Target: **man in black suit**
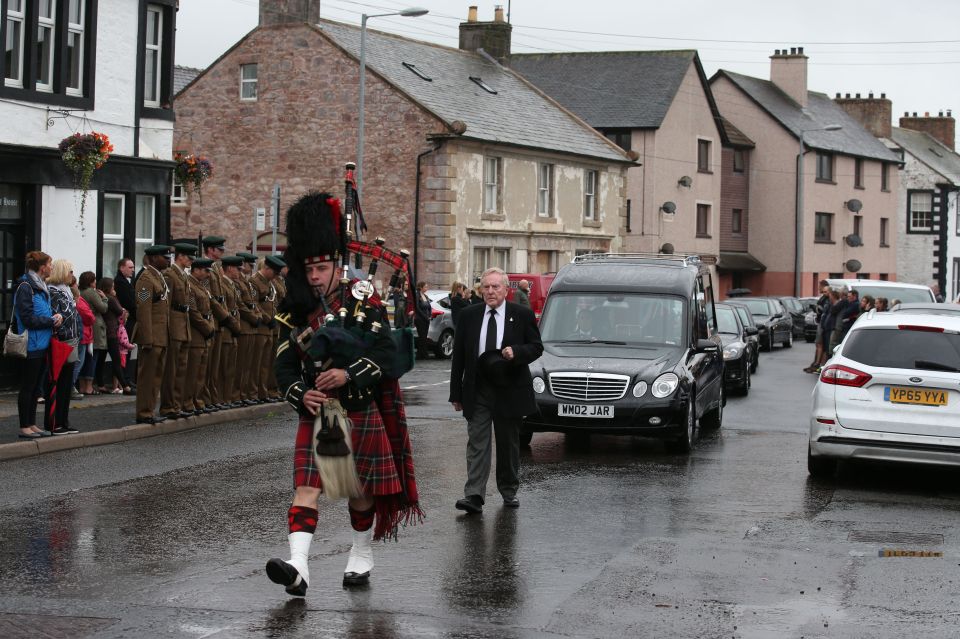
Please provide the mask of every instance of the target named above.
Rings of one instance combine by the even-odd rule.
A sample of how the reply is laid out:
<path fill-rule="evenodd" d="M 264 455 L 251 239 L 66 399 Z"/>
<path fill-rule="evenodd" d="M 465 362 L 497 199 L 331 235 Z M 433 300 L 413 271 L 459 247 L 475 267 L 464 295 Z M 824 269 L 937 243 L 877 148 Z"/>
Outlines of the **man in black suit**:
<path fill-rule="evenodd" d="M 118 263 L 114 285 L 117 298 L 121 305 L 128 313 L 128 318 L 125 327 L 129 339 L 133 339 L 136 320 L 137 301 L 134 290 L 134 272 L 135 268 L 133 260 L 128 257 L 123 257 Z M 125 370 L 128 379 L 132 380 L 136 378 L 137 365 L 133 358 L 128 358 Z"/>
<path fill-rule="evenodd" d="M 468 439 L 466 455 L 468 476 L 464 490 L 464 498 L 456 501 L 456 508 L 471 513 L 482 512 L 491 462 L 491 423 L 495 434 L 497 456 L 496 475 L 497 486 L 507 507 L 519 507 L 519 501 L 516 495 L 519 484 L 519 427 L 522 417 L 537 411 L 528 365 L 541 356 L 544 348 L 532 309 L 506 301 L 508 278 L 502 269 L 492 268 L 483 273 L 481 284 L 484 304 L 471 305 L 461 311 L 456 332 L 451 368 L 450 401 L 456 411 L 462 411 L 468 423 Z"/>

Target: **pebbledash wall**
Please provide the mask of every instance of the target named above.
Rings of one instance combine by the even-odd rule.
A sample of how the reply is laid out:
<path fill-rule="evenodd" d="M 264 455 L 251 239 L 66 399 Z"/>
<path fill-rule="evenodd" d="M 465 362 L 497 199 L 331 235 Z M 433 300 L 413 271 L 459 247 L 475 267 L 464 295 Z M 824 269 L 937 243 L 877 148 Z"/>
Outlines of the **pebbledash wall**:
<path fill-rule="evenodd" d="M 446 125 L 367 67 L 363 204 L 369 239 L 383 235 L 389 247 L 411 249 L 418 278 L 435 287 L 446 288 L 453 279 L 471 282 L 482 258 L 511 270 L 523 270 L 547 263 L 553 271 L 580 251 L 614 249 L 625 211 L 623 168 L 574 157 L 459 139 Z M 177 94 L 175 148 L 210 157 L 216 174 L 202 189 L 202 201 L 193 195 L 172 210 L 172 234 L 180 238 L 212 233 L 227 237 L 229 251 L 250 245 L 255 208 L 269 208 L 273 184 L 281 185 L 281 231 L 285 228 L 284 210 L 299 196 L 313 190 L 325 190 L 342 197 L 344 162 L 354 160 L 356 146 L 358 63 L 307 24 L 258 26 Z M 502 157 L 502 215 L 482 215 L 483 157 Z M 554 161 L 557 176 L 554 220 L 541 220 L 537 215 L 537 162 Z M 583 222 L 583 169 L 599 170 L 598 222 Z M 240 65 L 257 64 L 257 99 L 240 100 Z M 416 215 L 418 155 L 421 169 L 419 184 L 420 215 Z M 496 261 L 508 250 L 506 263 Z"/>

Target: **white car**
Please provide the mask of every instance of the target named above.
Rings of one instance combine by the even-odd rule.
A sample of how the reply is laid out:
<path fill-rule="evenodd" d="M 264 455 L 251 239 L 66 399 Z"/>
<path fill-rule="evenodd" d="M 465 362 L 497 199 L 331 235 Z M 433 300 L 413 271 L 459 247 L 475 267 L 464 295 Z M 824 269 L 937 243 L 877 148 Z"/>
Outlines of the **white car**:
<path fill-rule="evenodd" d="M 808 454 L 808 470 L 813 477 L 832 476 L 839 459 L 862 459 L 960 466 L 960 317 L 903 312 L 881 313 L 872 310 L 858 320 L 822 370 L 813 394 Z"/>
<path fill-rule="evenodd" d="M 931 288 L 927 286 L 894 281 L 863 279 L 827 279 L 828 285 L 837 290 L 844 288 L 856 290 L 861 298 L 865 295 L 869 295 L 874 298 L 885 297 L 892 304 L 895 299 L 905 303 L 934 303 L 936 300 Z"/>

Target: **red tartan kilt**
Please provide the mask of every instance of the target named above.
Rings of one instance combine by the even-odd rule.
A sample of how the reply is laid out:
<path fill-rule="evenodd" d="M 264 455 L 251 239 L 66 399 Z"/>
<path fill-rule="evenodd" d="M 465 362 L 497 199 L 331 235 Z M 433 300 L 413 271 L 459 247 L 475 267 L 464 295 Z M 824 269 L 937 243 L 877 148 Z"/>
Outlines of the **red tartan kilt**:
<path fill-rule="evenodd" d="M 353 426 L 351 432 L 355 463 L 364 493 L 369 496 L 382 496 L 406 493 L 406 497 L 412 503 L 417 503 L 416 486 L 414 481 L 412 460 L 403 404 L 399 394 L 399 385 L 397 381 L 388 379 L 381 383 L 379 397 L 364 410 L 347 412 Z M 314 458 L 313 417 L 301 417 L 296 436 L 294 463 L 294 487 L 307 486 L 322 489 L 322 483 Z M 393 443 L 388 432 L 395 434 Z"/>

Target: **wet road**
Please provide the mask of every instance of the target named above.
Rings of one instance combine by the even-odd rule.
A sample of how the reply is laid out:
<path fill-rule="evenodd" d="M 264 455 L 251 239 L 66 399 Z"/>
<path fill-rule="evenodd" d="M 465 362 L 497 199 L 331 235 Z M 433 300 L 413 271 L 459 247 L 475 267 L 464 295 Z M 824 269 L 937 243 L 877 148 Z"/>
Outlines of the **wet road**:
<path fill-rule="evenodd" d="M 431 360 L 403 379 L 426 522 L 401 531 L 400 542 L 376 547 L 376 569 L 369 589 L 348 592 L 339 585 L 349 546 L 346 506 L 323 504 L 311 559 L 311 586 L 306 601 L 290 600 L 263 573 L 266 558 L 286 555 L 286 509 L 289 503 L 292 421 L 287 413 L 257 422 L 227 424 L 185 433 L 0 463 L 0 636 L 179 637 L 451 637 L 858 637 L 953 636 L 958 617 L 960 501 L 958 473 L 870 466 L 847 467 L 831 484 L 811 483 L 805 469 L 806 417 L 814 377 L 799 372 L 813 352 L 806 344 L 764 355 L 749 398 L 730 398 L 721 432 L 704 438 L 690 456 L 668 454 L 656 442 L 608 437 L 569 443 L 562 435 L 538 434 L 523 458 L 520 510 L 501 509 L 491 482 L 485 514 L 468 518 L 452 508 L 464 479 L 464 422 L 446 405 L 448 363 Z M 879 558 L 879 549 L 938 550 L 940 558 Z"/>

